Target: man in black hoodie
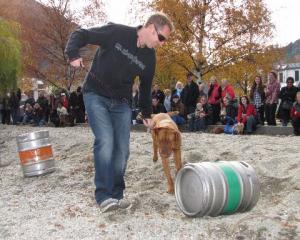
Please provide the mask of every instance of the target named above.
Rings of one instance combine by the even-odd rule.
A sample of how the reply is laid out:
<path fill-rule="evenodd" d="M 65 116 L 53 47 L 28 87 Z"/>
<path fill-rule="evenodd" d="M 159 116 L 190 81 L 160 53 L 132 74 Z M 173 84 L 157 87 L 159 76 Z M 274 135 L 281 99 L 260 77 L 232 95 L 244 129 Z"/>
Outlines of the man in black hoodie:
<path fill-rule="evenodd" d="M 140 80 L 140 94 L 139 103 L 144 119 L 144 123 L 147 127 L 151 126 L 150 113 L 151 115 L 151 90 L 152 82 L 155 70 L 155 47 L 162 46 L 173 30 L 173 26 L 169 19 L 163 14 L 153 14 L 147 21 L 144 26 L 135 27 L 131 27 L 118 24 L 108 24 L 99 28 L 85 29 L 80 29 L 72 33 L 65 51 L 69 58 L 70 62 L 73 67 L 84 67 L 82 59 L 79 54 L 79 49 L 88 44 L 99 45 L 91 67 L 86 76 L 83 86 L 83 96 L 89 123 L 95 137 L 94 146 L 95 178 L 95 186 L 96 184 L 95 197 L 97 202 L 103 212 L 113 210 L 119 208 L 126 208 L 130 206 L 130 202 L 124 198 L 123 194 L 125 187 L 124 176 L 129 155 L 129 145 L 131 114 L 130 103 L 132 87 L 135 77 L 139 76 Z"/>

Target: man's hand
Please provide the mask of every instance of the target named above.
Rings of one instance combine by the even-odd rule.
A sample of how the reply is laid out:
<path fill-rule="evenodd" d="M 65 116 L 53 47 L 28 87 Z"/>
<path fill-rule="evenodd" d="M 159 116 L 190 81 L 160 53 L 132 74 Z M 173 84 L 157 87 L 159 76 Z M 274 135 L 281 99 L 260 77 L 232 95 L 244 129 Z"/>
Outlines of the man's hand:
<path fill-rule="evenodd" d="M 148 128 L 152 129 L 153 127 L 153 123 L 152 119 L 143 119 L 143 124 Z"/>
<path fill-rule="evenodd" d="M 76 68 L 83 67 L 84 67 L 82 58 L 79 58 L 70 62 L 70 65 Z"/>

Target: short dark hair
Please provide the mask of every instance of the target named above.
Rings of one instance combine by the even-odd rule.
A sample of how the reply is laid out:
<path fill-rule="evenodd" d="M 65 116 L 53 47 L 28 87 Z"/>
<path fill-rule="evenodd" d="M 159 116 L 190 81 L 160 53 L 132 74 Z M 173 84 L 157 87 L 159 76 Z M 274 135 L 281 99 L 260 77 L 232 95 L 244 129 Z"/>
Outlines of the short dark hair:
<path fill-rule="evenodd" d="M 194 75 L 192 73 L 188 72 L 186 75 L 186 77 L 192 77 Z"/>
<path fill-rule="evenodd" d="M 145 24 L 146 27 L 152 24 L 154 24 L 156 27 L 161 28 L 164 26 L 168 26 L 171 32 L 174 31 L 174 27 L 172 22 L 171 21 L 165 14 L 161 13 L 156 13 L 152 15 L 148 18 L 148 19 Z"/>
<path fill-rule="evenodd" d="M 288 81 L 292 81 L 294 84 L 294 78 L 293 77 L 289 77 L 286 79 L 286 83 L 288 83 Z"/>

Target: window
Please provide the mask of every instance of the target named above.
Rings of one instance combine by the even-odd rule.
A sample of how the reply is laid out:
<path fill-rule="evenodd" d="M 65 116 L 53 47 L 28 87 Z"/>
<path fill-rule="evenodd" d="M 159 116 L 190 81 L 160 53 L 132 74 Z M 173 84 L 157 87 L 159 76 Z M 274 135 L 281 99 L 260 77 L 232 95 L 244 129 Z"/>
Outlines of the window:
<path fill-rule="evenodd" d="M 295 71 L 295 81 L 299 81 L 299 71 L 297 71 L 299 70 Z"/>
<path fill-rule="evenodd" d="M 283 73 L 281 71 L 279 74 L 279 78 L 280 82 L 283 82 Z"/>

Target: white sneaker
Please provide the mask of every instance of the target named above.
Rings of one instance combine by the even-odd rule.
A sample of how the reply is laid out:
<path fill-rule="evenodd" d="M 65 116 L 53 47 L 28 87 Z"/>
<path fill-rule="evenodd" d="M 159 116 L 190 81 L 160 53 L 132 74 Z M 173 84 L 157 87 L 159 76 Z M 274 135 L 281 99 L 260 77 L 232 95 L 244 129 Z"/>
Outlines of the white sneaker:
<path fill-rule="evenodd" d="M 123 199 L 118 200 L 118 207 L 122 209 L 129 209 L 132 205 L 130 201 L 123 198 Z"/>
<path fill-rule="evenodd" d="M 99 205 L 102 213 L 115 210 L 119 207 L 118 202 L 118 200 L 113 198 L 109 198 L 104 201 Z"/>

